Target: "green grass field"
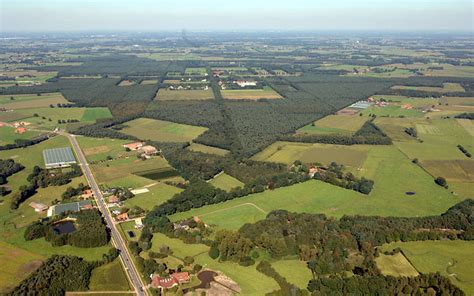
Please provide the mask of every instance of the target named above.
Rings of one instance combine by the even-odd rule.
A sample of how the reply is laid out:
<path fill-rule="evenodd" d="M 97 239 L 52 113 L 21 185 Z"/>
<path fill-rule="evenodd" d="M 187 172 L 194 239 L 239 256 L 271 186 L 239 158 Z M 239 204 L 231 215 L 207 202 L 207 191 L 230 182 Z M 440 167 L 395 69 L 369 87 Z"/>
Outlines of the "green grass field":
<path fill-rule="evenodd" d="M 370 150 L 360 170 L 353 170 L 354 174 L 374 180 L 375 184 L 370 195 L 365 195 L 318 181 L 313 180 L 287 187 L 255 194 L 218 204 L 207 206 L 171 216 L 174 221 L 192 216 L 198 216 L 205 222 L 222 228 L 237 229 L 245 223 L 251 223 L 264 218 L 267 213 L 272 210 L 281 209 L 298 212 L 323 213 L 329 216 L 356 215 L 402 216 L 406 217 L 415 216 L 437 215 L 444 212 L 453 205 L 461 201 L 465 196 L 454 196 L 447 190 L 435 184 L 432 177 L 421 168 L 414 164 L 393 146 L 377 146 Z M 405 192 L 415 192 L 414 196 L 408 196 Z"/>
<path fill-rule="evenodd" d="M 130 290 L 129 282 L 124 271 L 121 263 L 118 258 L 112 262 L 94 269 L 91 276 L 89 287 L 89 291 L 126 291 Z"/>
<path fill-rule="evenodd" d="M 155 100 L 165 101 L 169 101 L 169 100 L 173 101 L 201 100 L 210 100 L 214 99 L 214 95 L 212 89 L 202 90 L 171 90 L 162 88 L 158 91 L 156 95 Z"/>
<path fill-rule="evenodd" d="M 284 142 L 278 141 L 269 146 L 259 153 L 252 157 L 253 160 L 284 163 L 290 164 L 297 160 L 299 160 L 305 163 L 318 163 L 329 164 L 334 161 L 340 164 L 353 167 L 359 167 L 363 164 L 368 152 L 373 147 L 366 145 L 356 145 L 350 146 L 342 145 L 320 144 L 301 143 L 291 142 Z"/>
<path fill-rule="evenodd" d="M 393 255 L 387 255 L 381 254 L 375 259 L 377 266 L 381 271 L 383 275 L 398 276 L 413 277 L 419 274 L 416 270 L 402 253 L 397 253 Z"/>
<path fill-rule="evenodd" d="M 154 206 L 159 205 L 166 201 L 172 197 L 183 190 L 160 182 L 156 184 L 146 188 L 150 191 L 146 193 L 139 194 L 132 198 L 125 201 L 125 206 L 130 207 L 137 206 L 145 210 L 151 210 Z"/>
<path fill-rule="evenodd" d="M 63 104 L 65 103 L 69 103 L 62 95 L 61 93 L 44 93 L 39 96 L 37 94 L 7 95 L 0 95 L 0 108 L 13 109 L 19 109 L 40 108 L 49 107 L 50 103 L 51 104 L 55 105 L 59 103 Z M 12 96 L 15 100 L 10 100 Z"/>
<path fill-rule="evenodd" d="M 202 76 L 206 74 L 207 72 L 207 71 L 206 67 L 189 67 L 185 69 L 185 74 L 188 75 L 197 75 Z"/>
<path fill-rule="evenodd" d="M 84 113 L 81 119 L 81 121 L 94 121 L 98 119 L 108 118 L 112 118 L 112 114 L 108 108 L 104 108 L 99 107 L 95 108 L 86 108 Z"/>
<path fill-rule="evenodd" d="M 41 132 L 28 130 L 24 133 L 20 134 L 16 133 L 16 129 L 12 127 L 4 126 L 5 127 L 0 127 L 0 146 L 3 145 L 10 144 L 14 143 L 16 139 L 30 139 L 39 135 L 40 133 Z"/>
<path fill-rule="evenodd" d="M 351 133 L 355 132 L 361 128 L 363 124 L 367 121 L 367 118 L 356 115 L 330 115 L 316 121 L 312 124 L 303 127 L 297 130 L 298 133 L 319 134 L 345 133 Z"/>
<path fill-rule="evenodd" d="M 135 156 L 136 152 L 126 152 L 122 145 L 129 143 L 131 141 L 117 139 L 101 138 L 94 138 L 90 137 L 78 136 L 77 138 L 78 142 L 86 157 L 89 162 L 106 160 L 107 156 L 110 156 L 114 158 L 130 156 L 131 157 Z"/>
<path fill-rule="evenodd" d="M 225 173 L 221 173 L 208 182 L 215 187 L 219 188 L 226 191 L 230 191 L 231 189 L 244 186 L 244 183 L 243 183 L 237 179 Z"/>
<path fill-rule="evenodd" d="M 256 265 L 248 267 L 244 267 L 232 262 L 219 262 L 210 258 L 208 254 L 209 247 L 202 244 L 186 244 L 178 239 L 171 239 L 162 234 L 155 233 L 152 240 L 152 246 L 151 250 L 157 252 L 161 245 L 168 245 L 173 251 L 173 256 L 183 259 L 186 256 L 194 256 L 195 262 L 210 269 L 220 271 L 240 285 L 242 295 L 263 295 L 274 290 L 278 289 L 277 283 L 272 279 L 264 275 L 256 270 Z"/>
<path fill-rule="evenodd" d="M 270 87 L 267 86 L 262 89 L 255 89 L 221 90 L 221 93 L 224 99 L 228 99 L 230 100 L 237 99 L 235 100 L 243 99 L 248 100 L 271 99 L 283 99 L 280 95 Z"/>
<path fill-rule="evenodd" d="M 302 289 L 306 289 L 308 283 L 312 278 L 312 274 L 309 268 L 307 267 L 306 262 L 294 259 L 295 260 L 281 260 L 271 263 L 272 267 L 282 276 L 286 278 L 289 283 L 293 284 Z"/>
<path fill-rule="evenodd" d="M 465 89 L 458 83 L 444 83 L 442 88 L 440 87 L 432 87 L 424 86 L 420 87 L 416 86 L 407 86 L 399 85 L 391 87 L 394 89 L 407 90 L 412 90 L 430 92 L 448 93 L 451 92 L 465 92 Z"/>
<path fill-rule="evenodd" d="M 42 256 L 16 247 L 12 245 L 0 241 L 0 260 L 3 264 L 3 268 L 0 271 L 0 293 L 2 294 L 6 293 L 13 288 L 22 280 L 29 276 L 35 269 L 39 267 L 45 258 Z"/>
<path fill-rule="evenodd" d="M 192 151 L 205 153 L 209 154 L 213 154 L 221 156 L 224 156 L 229 153 L 229 150 L 227 150 L 210 146 L 205 145 L 193 142 L 187 149 Z"/>
<path fill-rule="evenodd" d="M 125 123 L 126 127 L 120 131 L 144 140 L 151 140 L 163 142 L 189 142 L 196 138 L 207 130 L 207 128 L 175 123 L 167 121 L 157 120 L 144 118 L 140 118 Z"/>
<path fill-rule="evenodd" d="M 458 240 L 454 241 L 428 241 L 406 242 L 399 242 L 387 244 L 381 247 L 382 251 L 389 251 L 398 247 L 402 249 L 407 257 L 417 270 L 423 273 L 435 272 L 439 272 L 450 279 L 456 285 L 465 291 L 466 295 L 474 295 L 474 274 L 472 271 L 474 264 L 474 242 L 470 241 L 465 241 Z"/>

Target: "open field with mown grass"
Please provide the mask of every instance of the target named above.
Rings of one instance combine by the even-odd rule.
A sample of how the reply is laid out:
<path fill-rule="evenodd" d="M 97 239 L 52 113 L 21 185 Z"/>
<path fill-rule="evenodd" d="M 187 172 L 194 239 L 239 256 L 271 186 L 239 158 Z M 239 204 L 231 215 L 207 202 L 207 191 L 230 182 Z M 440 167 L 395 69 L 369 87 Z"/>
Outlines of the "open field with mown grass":
<path fill-rule="evenodd" d="M 269 146 L 259 153 L 252 157 L 253 160 L 284 163 L 290 164 L 297 160 L 299 160 L 305 163 L 314 163 L 318 162 L 326 165 L 335 162 L 353 167 L 358 167 L 362 165 L 371 146 L 365 145 L 356 145 L 350 146 L 342 145 L 320 144 L 285 142 L 278 141 Z"/>
<path fill-rule="evenodd" d="M 280 95 L 270 87 L 267 86 L 262 89 L 254 89 L 222 90 L 220 91 L 224 99 L 235 100 L 248 100 L 271 99 L 282 99 L 282 96 Z"/>
<path fill-rule="evenodd" d="M 465 92 L 465 89 L 458 83 L 443 83 L 443 87 L 420 86 L 409 86 L 397 85 L 392 87 L 392 89 L 407 90 L 411 90 L 429 92 L 449 93 L 450 92 Z"/>
<path fill-rule="evenodd" d="M 237 179 L 225 173 L 221 173 L 209 181 L 209 184 L 213 185 L 214 187 L 219 188 L 225 191 L 230 191 L 231 189 L 244 186 L 244 183 L 243 183 Z"/>
<path fill-rule="evenodd" d="M 402 253 L 397 253 L 393 255 L 386 255 L 381 253 L 375 260 L 377 264 L 377 266 L 381 271 L 383 275 L 413 277 L 419 275 L 417 271 Z"/>
<path fill-rule="evenodd" d="M 201 144 L 193 142 L 187 149 L 196 152 L 200 152 L 205 153 L 218 155 L 220 156 L 224 156 L 229 153 L 229 150 L 227 150 L 219 148 Z"/>
<path fill-rule="evenodd" d="M 78 136 L 77 139 L 81 148 L 89 162 L 99 161 L 103 161 L 107 159 L 107 156 L 110 156 L 114 158 L 130 156 L 132 157 L 136 155 L 136 152 L 130 151 L 128 153 L 122 145 L 132 142 L 131 141 L 125 140 L 105 138 L 95 138 L 82 136 Z"/>
<path fill-rule="evenodd" d="M 449 97 L 445 96 L 440 99 L 440 102 L 444 105 L 448 104 L 449 105 L 453 105 L 470 106 L 474 106 L 474 97 Z"/>
<path fill-rule="evenodd" d="M 293 284 L 302 289 L 306 289 L 308 283 L 312 278 L 312 274 L 310 270 L 307 266 L 306 262 L 301 261 L 296 259 L 291 260 L 287 260 L 283 259 L 283 260 L 276 261 L 271 263 L 272 267 L 282 276 L 286 278 L 289 283 Z"/>
<path fill-rule="evenodd" d="M 182 189 L 160 182 L 146 188 L 150 191 L 149 192 L 138 194 L 134 197 L 125 201 L 125 206 L 129 207 L 137 206 L 147 211 L 152 210 L 154 206 L 160 205 L 172 197 L 176 194 L 182 191 Z"/>
<path fill-rule="evenodd" d="M 0 241 L 0 260 L 2 263 L 2 268 L 0 271 L 0 293 L 3 294 L 14 288 L 18 284 L 40 266 L 45 258 L 42 256 Z"/>
<path fill-rule="evenodd" d="M 361 171 L 362 175 L 375 181 L 375 186 L 369 196 L 319 181 L 313 180 L 298 184 L 234 199 L 223 203 L 207 206 L 171 216 L 171 220 L 178 220 L 198 215 L 205 223 L 218 226 L 220 228 L 237 229 L 246 223 L 253 223 L 264 218 L 269 211 L 280 209 L 297 212 L 323 213 L 329 216 L 341 217 L 343 215 L 366 215 L 399 216 L 409 217 L 416 216 L 437 215 L 443 213 L 450 207 L 462 200 L 460 196 L 454 196 L 447 190 L 435 184 L 431 176 L 405 158 L 400 152 L 393 147 L 387 147 L 387 150 L 371 151 Z M 407 191 L 417 192 L 412 196 L 405 195 Z"/>
<path fill-rule="evenodd" d="M 57 103 L 63 104 L 70 103 L 65 99 L 61 93 L 44 93 L 39 96 L 37 94 L 13 95 L 0 95 L 0 108 L 11 109 L 19 109 L 40 108 L 49 107 L 52 103 L 55 107 Z M 14 100 L 10 100 L 13 96 Z"/>
<path fill-rule="evenodd" d="M 361 128 L 363 124 L 367 121 L 367 118 L 356 115 L 330 115 L 316 121 L 312 124 L 303 127 L 297 130 L 298 133 L 319 134 L 345 133 L 351 133 L 355 132 Z"/>
<path fill-rule="evenodd" d="M 100 183 L 111 187 L 118 186 L 122 186 L 128 188 L 137 188 L 146 186 L 156 182 L 155 180 L 149 179 L 138 175 L 139 173 L 153 170 L 166 169 L 171 169 L 167 161 L 160 157 L 155 157 L 145 160 L 138 159 L 134 156 L 130 156 L 125 158 L 116 159 L 92 165 L 91 168 L 99 184 Z"/>
<path fill-rule="evenodd" d="M 383 245 L 380 249 L 383 251 L 390 251 L 397 247 L 402 249 L 404 253 L 417 270 L 423 273 L 435 272 L 439 272 L 450 279 L 454 284 L 463 289 L 466 295 L 474 295 L 474 274 L 472 271 L 474 264 L 474 242 L 470 241 L 463 241 L 459 240 L 453 241 L 445 240 L 447 241 L 427 241 L 405 242 L 397 242 Z"/>
<path fill-rule="evenodd" d="M 106 264 L 94 269 L 91 276 L 89 287 L 89 291 L 126 291 L 130 290 L 129 282 L 121 264 L 120 259 L 116 258 L 113 262 Z"/>
<path fill-rule="evenodd" d="M 4 127 L 0 127 L 0 146 L 6 145 L 7 144 L 11 144 L 15 142 L 15 140 L 20 139 L 26 140 L 27 139 L 31 139 L 41 134 L 40 132 L 36 131 L 27 130 L 26 132 L 21 134 L 17 133 L 15 128 L 6 126 L 2 126 Z"/>
<path fill-rule="evenodd" d="M 158 91 L 156 95 L 155 100 L 165 101 L 174 100 L 180 101 L 187 100 L 210 100 L 214 99 L 214 95 L 212 89 L 202 90 L 171 90 L 162 88 Z"/>
<path fill-rule="evenodd" d="M 207 128 L 175 123 L 167 121 L 157 120 L 144 118 L 141 118 L 123 123 L 127 126 L 120 131 L 122 132 L 131 135 L 143 140 L 152 140 L 162 142 L 189 142 L 196 138 L 207 130 Z"/>
<path fill-rule="evenodd" d="M 160 245 L 168 245 L 173 251 L 173 256 L 183 259 L 186 256 L 192 256 L 197 264 L 200 264 L 210 269 L 222 272 L 236 282 L 240 286 L 242 295 L 263 295 L 279 288 L 277 283 L 272 279 L 257 271 L 256 268 L 256 264 L 252 266 L 246 267 L 241 266 L 236 263 L 228 262 L 219 262 L 210 258 L 208 254 L 209 247 L 202 244 L 186 244 L 178 239 L 171 239 L 162 234 L 157 233 L 153 235 L 151 251 L 158 252 Z"/>

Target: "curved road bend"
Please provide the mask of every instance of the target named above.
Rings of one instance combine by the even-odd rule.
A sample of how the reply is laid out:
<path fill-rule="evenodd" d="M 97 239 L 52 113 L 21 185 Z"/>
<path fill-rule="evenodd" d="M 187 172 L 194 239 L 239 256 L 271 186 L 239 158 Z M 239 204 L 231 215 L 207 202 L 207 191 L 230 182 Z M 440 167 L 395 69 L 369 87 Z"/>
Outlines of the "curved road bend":
<path fill-rule="evenodd" d="M 147 296 L 148 294 L 146 287 L 143 282 L 136 267 L 133 262 L 127 246 L 122 237 L 117 229 L 112 217 L 103 198 L 103 196 L 90 169 L 86 159 L 74 135 L 63 132 L 60 133 L 68 138 L 78 158 L 79 163 L 90 187 L 94 193 L 97 204 L 111 232 L 112 240 L 115 246 L 120 252 L 121 261 L 124 264 L 126 273 L 127 273 L 133 287 L 139 296 Z"/>

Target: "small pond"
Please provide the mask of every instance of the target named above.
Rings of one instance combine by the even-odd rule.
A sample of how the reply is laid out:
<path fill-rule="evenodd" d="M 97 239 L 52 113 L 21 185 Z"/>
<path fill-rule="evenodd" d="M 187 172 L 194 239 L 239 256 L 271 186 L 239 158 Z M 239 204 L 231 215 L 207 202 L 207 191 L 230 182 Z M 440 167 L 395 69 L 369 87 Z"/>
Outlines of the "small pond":
<path fill-rule="evenodd" d="M 53 225 L 53 231 L 57 234 L 66 234 L 74 232 L 76 229 L 74 223 L 71 221 L 63 221 L 65 222 L 60 222 Z"/>

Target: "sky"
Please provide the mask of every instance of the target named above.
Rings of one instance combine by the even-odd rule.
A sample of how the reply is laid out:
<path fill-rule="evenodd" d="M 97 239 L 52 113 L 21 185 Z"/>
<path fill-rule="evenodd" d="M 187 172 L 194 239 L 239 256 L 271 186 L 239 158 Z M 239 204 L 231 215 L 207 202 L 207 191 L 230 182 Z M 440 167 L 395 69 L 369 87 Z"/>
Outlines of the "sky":
<path fill-rule="evenodd" d="M 209 30 L 237 31 L 242 30 L 311 30 L 322 31 L 333 30 L 356 31 L 364 30 L 381 31 L 455 31 L 474 32 L 473 0 L 236 0 L 232 1 L 220 0 L 47 0 L 0 0 L 0 32 L 92 31 L 175 31 L 185 29 L 190 31 Z"/>

